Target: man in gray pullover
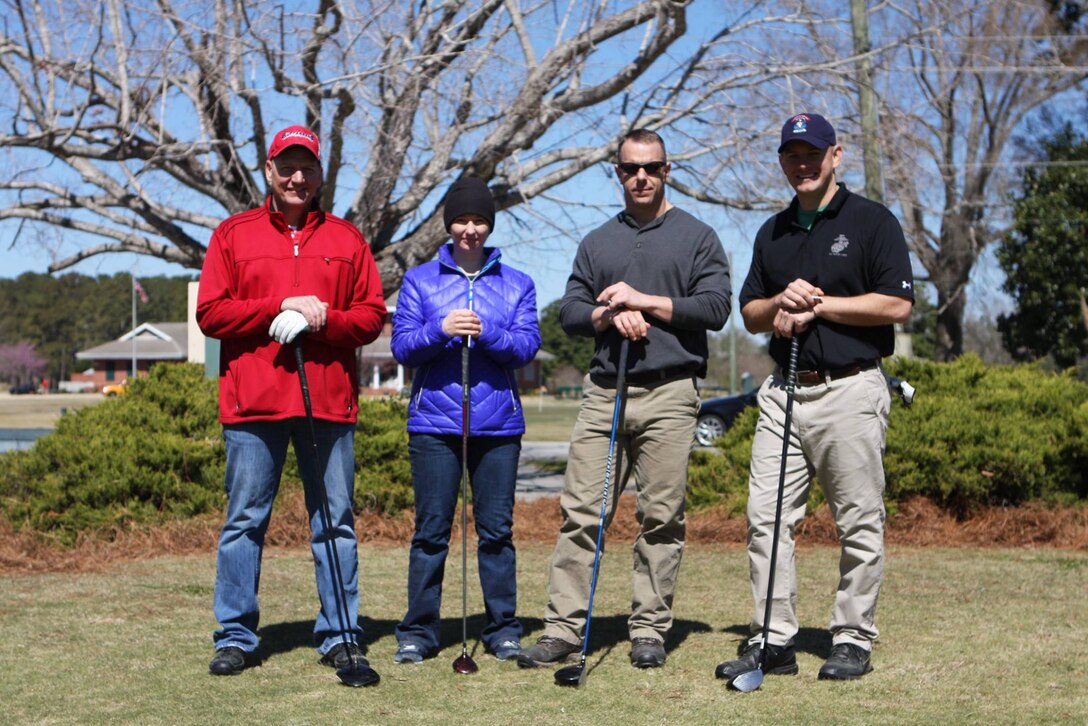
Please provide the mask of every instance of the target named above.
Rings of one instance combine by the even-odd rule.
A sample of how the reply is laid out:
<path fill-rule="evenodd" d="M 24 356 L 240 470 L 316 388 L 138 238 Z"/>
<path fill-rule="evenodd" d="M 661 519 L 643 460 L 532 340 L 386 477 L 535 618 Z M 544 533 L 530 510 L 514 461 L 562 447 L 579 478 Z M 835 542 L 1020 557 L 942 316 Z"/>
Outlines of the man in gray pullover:
<path fill-rule="evenodd" d="M 695 379 L 705 375 L 708 351 L 706 331 L 722 329 L 731 309 L 729 267 L 719 239 L 710 227 L 666 201 L 665 185 L 670 169 L 663 140 L 654 132 L 642 129 L 629 132 L 620 144 L 615 171 L 624 188 L 625 209 L 589 235 L 581 242 L 561 305 L 560 318 L 566 333 L 596 337 L 596 345 L 575 427 L 560 501 L 564 520 L 551 562 L 544 633 L 537 643 L 521 652 L 519 666 L 534 667 L 558 663 L 580 652 L 599 523 L 603 477 L 609 450 L 621 340 L 630 340 L 622 418 L 616 436 L 615 486 L 607 518 L 610 522 L 619 496 L 633 472 L 637 487 L 637 517 L 641 529 L 634 545 L 633 601 L 629 625 L 632 664 L 641 668 L 662 667 L 666 658 L 664 642 L 672 622 L 672 601 L 684 544 L 684 509 L 688 458 L 693 444 L 699 400 Z"/>

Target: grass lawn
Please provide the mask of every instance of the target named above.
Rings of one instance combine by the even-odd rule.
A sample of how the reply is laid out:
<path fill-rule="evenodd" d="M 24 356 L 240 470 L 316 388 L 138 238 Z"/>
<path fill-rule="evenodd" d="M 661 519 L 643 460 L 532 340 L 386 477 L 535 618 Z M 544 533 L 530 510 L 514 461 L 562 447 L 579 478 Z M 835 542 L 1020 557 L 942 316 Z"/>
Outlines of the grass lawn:
<path fill-rule="evenodd" d="M 316 605 L 310 559 L 307 550 L 270 550 L 263 569 L 262 665 L 235 677 L 212 677 L 205 671 L 211 655 L 213 556 L 166 557 L 118 566 L 102 573 L 0 576 L 0 695 L 6 723 L 275 724 L 483 724 L 966 723 L 1084 723 L 1088 710 L 1088 662 L 1083 645 L 1088 639 L 1088 555 L 1058 550 L 947 549 L 891 549 L 878 619 L 883 634 L 875 650 L 873 674 L 852 683 L 819 682 L 815 674 L 830 645 L 825 631 L 836 579 L 837 549 L 807 546 L 799 551 L 799 677 L 769 677 L 760 692 L 734 694 L 713 678 L 714 665 L 731 654 L 746 628 L 750 607 L 744 551 L 730 546 L 689 546 L 681 573 L 667 665 L 661 670 L 639 671 L 628 665 L 625 624 L 630 588 L 629 546 L 616 544 L 614 557 L 605 557 L 595 610 L 588 683 L 581 690 L 555 687 L 550 670 L 523 670 L 485 655 L 475 638 L 469 642 L 481 671 L 473 676 L 456 675 L 450 665 L 460 651 L 459 550 L 451 553 L 443 651 L 419 666 L 395 666 L 393 627 L 405 610 L 406 547 L 366 546 L 362 549 L 363 608 L 370 660 L 383 676 L 379 687 L 356 690 L 341 686 L 331 670 L 318 665 L 309 640 Z M 519 548 L 520 602 L 529 642 L 540 633 L 549 546 L 527 543 Z M 470 635 L 481 629 L 482 607 L 472 568 Z"/>
<path fill-rule="evenodd" d="M 72 393 L 9 395 L 6 389 L 0 393 L 0 428 L 52 428 L 64 413 L 74 411 L 85 406 L 101 402 L 105 398 L 99 393 Z"/>
<path fill-rule="evenodd" d="M 579 398 L 569 399 L 560 399 L 551 397 L 525 396 L 522 401 L 526 423 L 526 431 L 522 439 L 529 441 L 540 441 L 544 442 L 561 441 L 569 441 L 581 402 Z"/>

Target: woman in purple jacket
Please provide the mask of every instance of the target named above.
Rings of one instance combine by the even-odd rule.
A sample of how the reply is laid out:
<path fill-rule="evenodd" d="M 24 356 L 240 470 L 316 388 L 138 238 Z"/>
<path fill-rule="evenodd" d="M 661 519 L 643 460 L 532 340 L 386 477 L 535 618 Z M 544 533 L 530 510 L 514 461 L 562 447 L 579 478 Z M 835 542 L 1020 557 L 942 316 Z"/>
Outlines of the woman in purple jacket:
<path fill-rule="evenodd" d="M 438 651 L 442 581 L 462 471 L 462 344 L 470 338 L 470 432 L 468 444 L 468 467 L 478 544 L 477 557 L 487 621 L 481 636 L 488 650 L 501 660 L 517 659 L 522 627 L 516 616 L 516 575 L 512 525 L 516 472 L 525 425 L 514 372 L 532 361 L 540 345 L 534 284 L 529 276 L 500 262 L 500 251 L 483 246 L 494 226 L 495 208 L 491 193 L 482 179 L 464 176 L 451 187 L 444 206 L 444 222 L 453 242 L 439 249 L 438 259 L 409 270 L 404 277 L 393 322 L 392 350 L 398 362 L 415 369 L 408 421 L 410 459 L 415 497 L 415 531 L 411 543 L 408 580 L 408 611 L 396 628 L 398 647 L 394 659 L 398 663 L 416 663 Z"/>

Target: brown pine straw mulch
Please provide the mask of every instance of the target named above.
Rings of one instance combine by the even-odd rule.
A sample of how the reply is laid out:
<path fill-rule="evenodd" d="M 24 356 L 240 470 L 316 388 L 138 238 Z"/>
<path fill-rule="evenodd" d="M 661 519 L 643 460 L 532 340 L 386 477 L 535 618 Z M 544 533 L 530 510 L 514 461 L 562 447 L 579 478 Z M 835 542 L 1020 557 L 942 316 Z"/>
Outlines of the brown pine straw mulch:
<path fill-rule="evenodd" d="M 924 498 L 905 501 L 887 523 L 886 542 L 891 546 L 1000 547 L 1047 548 L 1088 551 L 1088 508 L 998 507 L 983 508 L 965 520 L 959 520 Z M 73 547 L 65 547 L 40 534 L 15 530 L 6 519 L 0 516 L 0 574 L 97 571 L 117 563 L 136 561 L 164 555 L 204 554 L 213 558 L 222 521 L 218 515 L 168 523 L 154 528 L 81 536 Z M 515 542 L 553 544 L 561 521 L 557 497 L 516 502 L 514 519 Z M 273 515 L 265 543 L 272 548 L 296 548 L 309 546 L 308 519 L 300 491 L 283 494 Z M 746 525 L 743 517 L 730 516 L 720 509 L 688 514 L 687 542 L 698 544 L 708 543 L 744 546 Z M 412 514 L 407 512 L 394 516 L 363 514 L 356 518 L 356 529 L 361 545 L 408 546 L 413 530 Z M 826 505 L 809 514 L 797 530 L 800 545 L 837 545 L 835 527 Z M 631 543 L 637 532 L 633 497 L 624 496 L 607 535 L 611 541 Z M 455 519 L 455 537 L 459 537 L 459 518 Z"/>

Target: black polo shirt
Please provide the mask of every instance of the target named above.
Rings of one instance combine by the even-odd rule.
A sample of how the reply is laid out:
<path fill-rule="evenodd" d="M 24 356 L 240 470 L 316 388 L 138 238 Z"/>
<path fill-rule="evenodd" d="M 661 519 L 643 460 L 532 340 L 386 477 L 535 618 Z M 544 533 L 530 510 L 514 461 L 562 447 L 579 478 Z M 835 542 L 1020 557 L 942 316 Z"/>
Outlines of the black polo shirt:
<path fill-rule="evenodd" d="M 867 293 L 879 293 L 914 300 L 913 277 L 906 242 L 899 222 L 886 207 L 849 191 L 842 182 L 826 209 L 818 213 L 810 231 L 797 224 L 798 201 L 795 197 L 790 206 L 764 223 L 756 236 L 751 266 L 739 297 L 741 309 L 750 301 L 770 298 L 780 293 L 793 280 L 801 278 L 821 288 L 827 296 L 855 296 Z M 842 368 L 888 356 L 894 352 L 894 325 L 860 326 L 840 324 L 817 318 L 802 335 L 798 366 L 800 370 Z M 783 369 L 789 362 L 789 340 L 771 337 L 770 354 Z"/>

